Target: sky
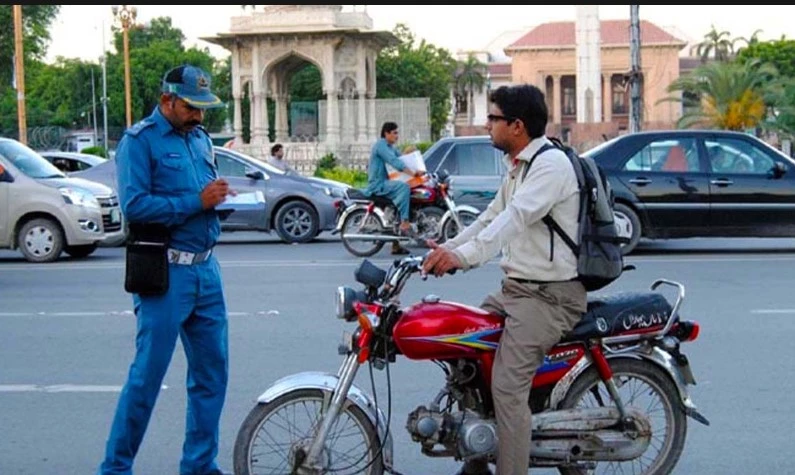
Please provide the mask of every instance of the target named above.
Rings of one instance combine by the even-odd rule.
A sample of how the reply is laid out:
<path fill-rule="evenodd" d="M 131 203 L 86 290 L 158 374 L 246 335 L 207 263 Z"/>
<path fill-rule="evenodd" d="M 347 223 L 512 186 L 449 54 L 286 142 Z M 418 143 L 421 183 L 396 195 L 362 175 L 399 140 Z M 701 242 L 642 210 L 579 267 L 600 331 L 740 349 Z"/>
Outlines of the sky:
<path fill-rule="evenodd" d="M 530 30 L 539 24 L 552 21 L 573 21 L 575 17 L 575 5 L 538 5 L 530 6 L 486 5 L 449 7 L 434 5 L 345 5 L 344 11 L 367 9 L 375 30 L 391 30 L 398 23 L 405 23 L 416 36 L 452 52 L 483 49 L 502 33 L 517 30 Z M 713 25 L 720 31 L 727 30 L 734 37 L 750 37 L 756 29 L 762 30 L 758 37 L 763 40 L 777 39 L 784 35 L 795 40 L 795 6 L 746 5 L 742 6 L 719 5 L 655 6 L 648 5 L 639 7 L 639 18 L 653 22 L 692 44 L 698 43 Z M 62 5 L 58 16 L 51 26 L 51 41 L 46 60 L 51 61 L 58 56 L 95 61 L 103 54 L 103 47 L 112 48 L 110 30 L 113 18 L 110 6 Z M 178 5 L 138 5 L 138 22 L 145 23 L 155 17 L 170 16 L 173 26 L 183 31 L 187 46 L 207 47 L 214 56 L 222 58 L 229 54 L 223 48 L 198 39 L 230 31 L 230 17 L 246 14 L 239 5 L 182 6 Z M 599 5 L 599 19 L 629 19 L 630 5 Z"/>

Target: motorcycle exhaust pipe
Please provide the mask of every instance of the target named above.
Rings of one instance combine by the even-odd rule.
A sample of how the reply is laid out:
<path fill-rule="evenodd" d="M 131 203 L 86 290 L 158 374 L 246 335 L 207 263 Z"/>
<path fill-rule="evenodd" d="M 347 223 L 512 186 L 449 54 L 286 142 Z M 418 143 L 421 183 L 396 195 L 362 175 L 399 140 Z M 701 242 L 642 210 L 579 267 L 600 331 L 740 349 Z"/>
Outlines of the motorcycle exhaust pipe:
<path fill-rule="evenodd" d="M 347 234 L 342 237 L 346 240 L 351 241 L 373 241 L 396 242 L 410 242 L 412 238 L 405 236 L 386 235 L 364 234 Z"/>

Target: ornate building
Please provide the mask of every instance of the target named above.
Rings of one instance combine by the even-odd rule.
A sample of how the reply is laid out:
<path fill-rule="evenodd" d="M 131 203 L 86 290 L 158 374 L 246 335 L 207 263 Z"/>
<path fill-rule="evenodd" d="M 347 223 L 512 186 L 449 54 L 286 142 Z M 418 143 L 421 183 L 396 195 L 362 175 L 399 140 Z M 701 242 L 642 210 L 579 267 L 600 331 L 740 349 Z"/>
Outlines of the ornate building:
<path fill-rule="evenodd" d="M 376 110 L 376 57 L 382 49 L 399 41 L 392 33 L 372 30 L 372 20 L 365 11 L 342 12 L 342 5 L 269 5 L 248 15 L 232 17 L 230 32 L 202 39 L 221 46 L 232 52 L 232 78 L 234 147 L 259 158 L 267 155 L 270 145 L 269 137 L 271 128 L 276 142 L 285 144 L 288 159 L 295 162 L 310 156 L 313 160 L 328 152 L 345 155 L 344 149 L 355 154 L 367 153 L 380 127 Z M 304 68 L 309 62 L 320 71 L 325 102 L 318 108 L 324 116 L 317 121 L 321 128 L 315 137 L 291 136 L 288 132 L 289 85 L 294 74 Z M 246 145 L 243 140 L 242 102 L 245 95 L 250 101 L 250 141 Z M 269 122 L 266 103 L 269 98 L 276 104 L 273 123 Z"/>

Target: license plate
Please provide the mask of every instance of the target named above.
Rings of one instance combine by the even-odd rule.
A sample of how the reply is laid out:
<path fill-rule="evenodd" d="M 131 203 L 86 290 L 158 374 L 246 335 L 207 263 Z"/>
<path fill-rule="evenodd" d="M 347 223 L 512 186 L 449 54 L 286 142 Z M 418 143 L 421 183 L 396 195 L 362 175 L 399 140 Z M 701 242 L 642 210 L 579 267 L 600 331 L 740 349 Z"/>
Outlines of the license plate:
<path fill-rule="evenodd" d="M 121 217 L 120 210 L 118 209 L 112 209 L 110 212 L 110 221 L 112 224 L 116 224 L 120 222 L 121 221 Z"/>

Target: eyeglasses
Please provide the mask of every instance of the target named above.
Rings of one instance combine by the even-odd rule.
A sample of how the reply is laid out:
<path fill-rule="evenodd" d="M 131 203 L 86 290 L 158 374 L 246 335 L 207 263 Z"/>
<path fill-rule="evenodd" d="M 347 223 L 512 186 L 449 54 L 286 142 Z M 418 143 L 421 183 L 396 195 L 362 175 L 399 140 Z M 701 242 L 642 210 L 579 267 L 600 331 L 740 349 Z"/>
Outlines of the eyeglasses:
<path fill-rule="evenodd" d="M 502 115 L 488 114 L 487 117 L 487 121 L 490 122 L 495 122 L 501 120 L 503 120 L 509 123 L 517 120 L 517 118 L 509 116 Z"/>

